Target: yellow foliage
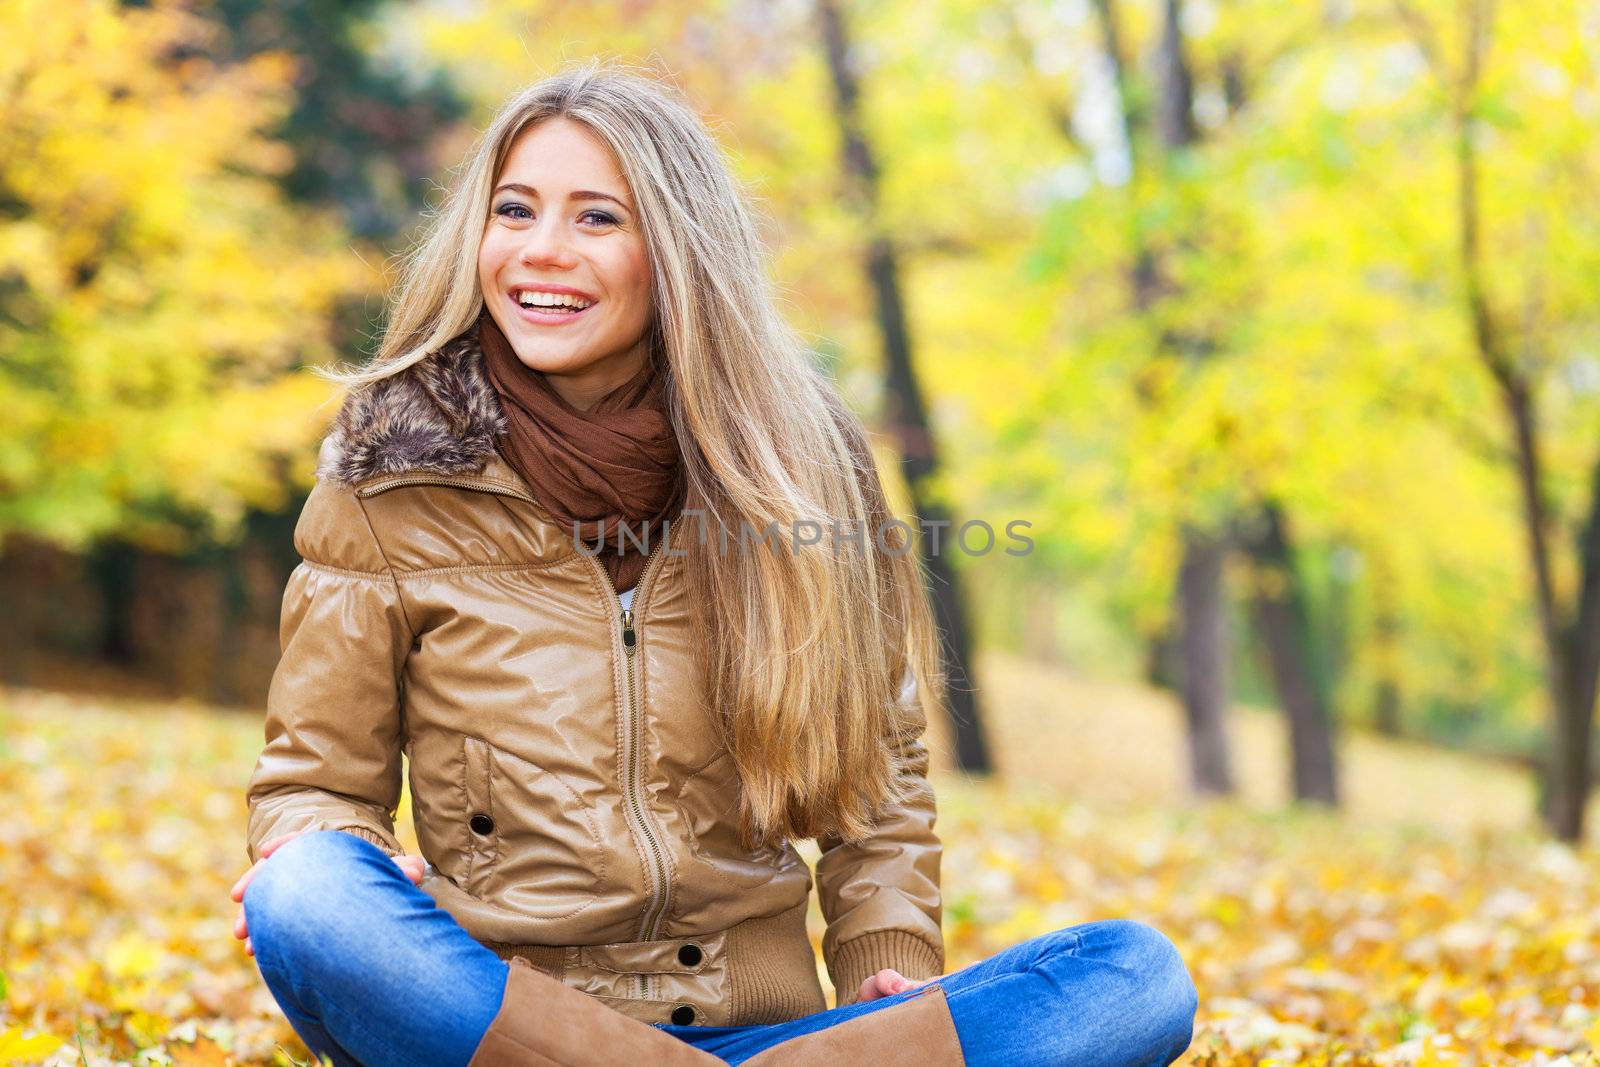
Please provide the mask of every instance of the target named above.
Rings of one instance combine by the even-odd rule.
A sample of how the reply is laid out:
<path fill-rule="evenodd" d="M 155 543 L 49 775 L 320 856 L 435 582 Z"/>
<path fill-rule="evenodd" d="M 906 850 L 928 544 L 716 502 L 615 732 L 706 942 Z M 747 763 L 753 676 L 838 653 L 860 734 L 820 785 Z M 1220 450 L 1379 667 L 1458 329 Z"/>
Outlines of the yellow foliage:
<path fill-rule="evenodd" d="M 1567 849 L 1509 829 L 1490 836 L 1411 824 L 1377 826 L 1337 816 L 1271 815 L 1219 803 L 1194 808 L 1131 803 L 1089 778 L 1064 790 L 975 784 L 938 771 L 949 967 L 959 968 L 1039 933 L 1098 919 L 1129 918 L 1150 923 L 1174 939 L 1201 993 L 1196 1038 L 1182 1064 L 1235 1067 L 1269 1062 L 1370 1067 L 1528 1062 L 1594 1064 L 1600 1025 L 1600 854 Z M 156 1063 L 264 1065 L 306 1058 L 230 929 L 234 910 L 226 891 L 245 865 L 243 784 L 261 742 L 259 721 L 201 710 L 0 690 L 0 789 L 11 813 L 0 833 L 0 950 L 9 987 L 0 1012 L 0 1065 L 46 1060 L 71 1036 L 92 1063 Z M 407 805 L 403 804 L 399 836 L 416 848 Z M 814 902 L 809 927 L 818 948 L 824 927 Z M 1463 769 L 1447 788 L 1471 789 L 1471 773 Z M 115 809 L 121 820 L 81 816 Z"/>
<path fill-rule="evenodd" d="M 105 956 L 105 968 L 116 979 L 126 979 L 143 977 L 155 970 L 161 960 L 162 946 L 153 943 L 137 932 L 129 932 L 114 939 L 108 947 Z"/>
<path fill-rule="evenodd" d="M 0 1033 L 0 1065 L 25 1064 L 35 1062 L 49 1055 L 63 1044 L 61 1039 L 48 1035 L 28 1034 L 20 1027 L 12 1027 Z"/>
<path fill-rule="evenodd" d="M 201 525 L 224 534 L 248 506 L 282 506 L 286 465 L 298 472 L 322 425 L 315 408 L 330 391 L 293 372 L 298 366 L 332 361 L 327 339 L 334 301 L 373 287 L 373 275 L 349 250 L 332 215 L 289 205 L 274 181 L 291 162 L 287 146 L 265 134 L 288 107 L 296 61 L 285 53 L 264 53 L 232 67 L 194 56 L 173 64 L 170 53 L 204 48 L 216 27 L 176 0 L 135 7 L 96 0 L 0 4 L 0 37 L 9 43 L 0 64 L 0 188 L 13 208 L 0 223 L 0 379 L 9 415 L 0 431 L 0 536 L 17 529 L 74 546 L 108 532 L 158 545 L 178 545 Z"/>

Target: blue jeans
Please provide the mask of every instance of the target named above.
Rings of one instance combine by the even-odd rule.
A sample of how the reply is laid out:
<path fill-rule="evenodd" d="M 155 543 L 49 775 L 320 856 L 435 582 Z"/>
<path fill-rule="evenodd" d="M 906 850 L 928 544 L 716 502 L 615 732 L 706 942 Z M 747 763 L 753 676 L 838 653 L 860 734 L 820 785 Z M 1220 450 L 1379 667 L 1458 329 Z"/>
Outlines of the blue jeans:
<path fill-rule="evenodd" d="M 338 832 L 302 834 L 277 850 L 248 886 L 243 902 L 260 972 L 291 1024 L 313 1053 L 328 1055 L 336 1065 L 465 1067 L 499 1008 L 507 977 L 507 965 L 469 935 L 380 850 L 361 838 Z M 1164 935 L 1138 921 L 1112 920 L 1081 924 L 1026 941 L 940 979 L 968 1067 L 1140 1067 L 1172 1063 L 1190 1044 L 1197 999 L 1195 987 L 1176 949 Z M 722 1027 L 657 1025 L 663 1030 L 734 1065 L 781 1041 L 891 1006 L 908 995 L 898 994 L 775 1024 Z"/>

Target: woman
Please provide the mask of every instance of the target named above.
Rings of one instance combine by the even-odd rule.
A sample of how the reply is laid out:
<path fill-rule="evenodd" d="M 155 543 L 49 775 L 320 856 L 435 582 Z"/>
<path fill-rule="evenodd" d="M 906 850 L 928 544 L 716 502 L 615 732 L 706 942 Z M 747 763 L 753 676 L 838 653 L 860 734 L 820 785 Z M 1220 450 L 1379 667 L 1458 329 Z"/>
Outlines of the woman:
<path fill-rule="evenodd" d="M 943 970 L 939 866 L 921 694 L 939 691 L 933 626 L 903 527 L 894 527 L 865 435 L 777 312 L 750 217 L 715 145 L 692 110 L 655 81 L 590 65 L 534 85 L 499 112 L 408 265 L 376 360 L 352 382 L 295 534 L 302 557 L 284 595 L 283 656 L 270 689 L 265 748 L 249 785 L 251 867 L 235 886 L 236 930 L 307 1046 L 339 1063 L 588 1065 L 606 1063 L 1167 1064 L 1189 1044 L 1196 992 L 1170 941 L 1137 922 L 1094 922 L 1032 940 L 949 976 Z M 791 841 L 818 840 L 816 883 L 827 924 L 822 950 L 840 1005 L 827 1010 L 804 922 L 812 875 Z M 404 855 L 392 829 L 405 753 L 422 857 Z"/>

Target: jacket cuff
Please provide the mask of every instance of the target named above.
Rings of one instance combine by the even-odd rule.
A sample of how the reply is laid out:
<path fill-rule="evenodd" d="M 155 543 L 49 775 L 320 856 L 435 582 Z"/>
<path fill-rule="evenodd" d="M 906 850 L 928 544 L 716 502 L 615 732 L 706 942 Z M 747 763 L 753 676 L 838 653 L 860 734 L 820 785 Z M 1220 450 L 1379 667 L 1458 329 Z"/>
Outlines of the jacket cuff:
<path fill-rule="evenodd" d="M 357 824 L 352 824 L 330 828 L 359 837 L 375 845 L 388 855 L 392 856 L 400 854 L 393 840 L 365 826 Z"/>
<path fill-rule="evenodd" d="M 864 934 L 838 945 L 826 966 L 835 988 L 837 1006 L 854 1003 L 862 982 L 881 969 L 891 968 L 913 981 L 935 977 L 942 972 L 943 954 L 915 935 L 899 930 L 883 930 Z"/>
<path fill-rule="evenodd" d="M 403 850 L 395 839 L 368 825 L 357 823 L 349 823 L 338 825 L 322 820 L 302 828 L 307 831 L 316 830 L 338 831 L 350 834 L 372 843 L 390 857 L 401 854 Z M 260 859 L 260 848 L 265 842 L 282 835 L 274 831 L 269 830 L 260 832 L 247 842 L 247 852 L 252 864 Z"/>

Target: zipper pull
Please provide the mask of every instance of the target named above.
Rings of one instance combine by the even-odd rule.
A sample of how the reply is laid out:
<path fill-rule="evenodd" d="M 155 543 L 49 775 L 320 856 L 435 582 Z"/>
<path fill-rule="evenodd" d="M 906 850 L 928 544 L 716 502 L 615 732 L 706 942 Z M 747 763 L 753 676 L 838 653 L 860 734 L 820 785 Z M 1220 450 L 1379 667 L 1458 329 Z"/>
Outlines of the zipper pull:
<path fill-rule="evenodd" d="M 633 613 L 631 608 L 624 608 L 622 612 L 622 635 L 626 655 L 632 657 L 635 651 L 636 641 L 636 636 Z"/>

